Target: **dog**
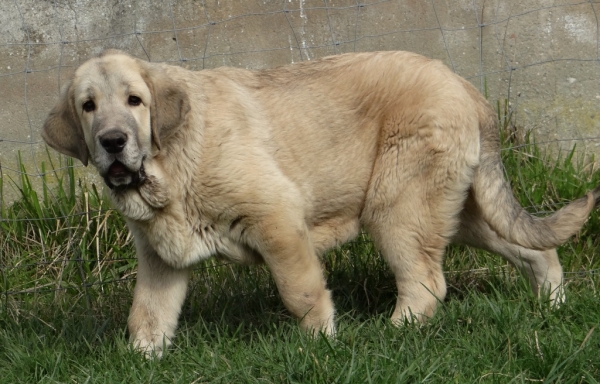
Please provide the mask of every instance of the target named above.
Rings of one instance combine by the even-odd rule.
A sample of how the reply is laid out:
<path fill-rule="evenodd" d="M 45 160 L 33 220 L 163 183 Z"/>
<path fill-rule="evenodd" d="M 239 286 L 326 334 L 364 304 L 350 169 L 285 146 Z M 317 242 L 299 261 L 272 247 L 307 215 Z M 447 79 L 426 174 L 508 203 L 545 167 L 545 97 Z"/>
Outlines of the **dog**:
<path fill-rule="evenodd" d="M 174 335 L 188 283 L 190 266 L 215 255 L 244 264 L 267 263 L 285 305 L 307 331 L 335 334 L 334 309 L 318 255 L 354 238 L 362 228 L 368 232 L 394 273 L 397 287 L 397 303 L 391 318 L 394 323 L 427 320 L 447 292 L 441 264 L 445 248 L 450 242 L 468 244 L 500 255 L 523 271 L 535 292 L 546 291 L 554 303 L 563 302 L 562 269 L 555 249 L 580 229 L 600 198 L 600 187 L 545 218 L 531 216 L 517 203 L 503 174 L 497 118 L 487 101 L 472 85 L 439 62 L 410 52 L 351 53 L 260 71 L 230 68 L 192 71 L 176 66 L 147 62 L 110 49 L 80 65 L 43 125 L 42 137 L 49 146 L 66 155 L 94 165 L 105 181 L 112 204 L 123 214 L 134 237 L 138 261 L 137 279 L 128 325 L 133 345 L 146 353 L 160 356 Z"/>

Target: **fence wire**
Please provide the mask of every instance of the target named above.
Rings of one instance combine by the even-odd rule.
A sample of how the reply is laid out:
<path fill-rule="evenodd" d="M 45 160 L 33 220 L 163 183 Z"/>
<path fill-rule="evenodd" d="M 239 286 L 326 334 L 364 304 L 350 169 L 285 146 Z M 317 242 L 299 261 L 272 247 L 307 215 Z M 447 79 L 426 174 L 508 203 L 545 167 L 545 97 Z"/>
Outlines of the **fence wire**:
<path fill-rule="evenodd" d="M 289 0 L 257 2 L 156 0 L 103 2 L 64 0 L 41 2 L 21 0 L 7 0 L 0 4 L 0 195 L 1 216 L 9 205 L 18 200 L 23 177 L 30 179 L 33 189 L 55 200 L 62 198 L 55 192 L 58 176 L 71 168 L 54 159 L 55 166 L 48 170 L 40 164 L 52 162 L 40 137 L 40 127 L 63 85 L 82 61 L 106 48 L 118 48 L 150 61 L 171 63 L 195 70 L 227 65 L 258 69 L 348 52 L 383 50 L 409 50 L 442 60 L 455 71 L 473 83 L 492 100 L 502 100 L 511 118 L 535 131 L 538 145 L 568 149 L 575 144 L 595 153 L 600 145 L 600 117 L 595 116 L 600 97 L 597 91 L 600 72 L 600 32 L 597 1 L 563 1 L 559 2 L 503 0 L 433 0 L 418 2 L 403 0 L 360 1 L 356 0 Z M 78 211 L 58 211 L 47 217 L 0 217 L 0 224 L 9 225 L 75 220 L 79 217 L 99 217 L 107 211 L 82 210 Z M 5 255 L 0 258 L 4 276 L 31 268 L 45 269 L 55 264 L 81 264 L 97 261 L 78 257 L 66 257 L 60 260 L 16 262 Z M 55 292 L 66 287 L 38 287 L 19 290 L 1 288 L 3 296 Z M 132 276 L 79 283 L 81 287 L 129 282 Z M 599 275 L 599 269 L 565 272 L 567 279 Z M 90 182 L 95 180 L 78 164 L 75 174 Z M 134 262 L 130 257 L 113 257 L 110 262 Z M 71 255 L 81 254 L 76 244 L 70 244 Z M 62 229 L 72 235 L 78 228 L 73 226 Z M 523 142 L 512 149 L 532 145 Z M 529 207 L 539 212 L 542 207 Z"/>

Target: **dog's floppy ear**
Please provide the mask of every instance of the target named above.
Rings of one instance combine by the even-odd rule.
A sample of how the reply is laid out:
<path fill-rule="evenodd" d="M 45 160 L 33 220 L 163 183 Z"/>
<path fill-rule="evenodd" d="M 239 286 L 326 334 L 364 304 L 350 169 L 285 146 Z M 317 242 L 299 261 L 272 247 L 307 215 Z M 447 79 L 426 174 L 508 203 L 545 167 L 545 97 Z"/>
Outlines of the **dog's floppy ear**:
<path fill-rule="evenodd" d="M 157 148 L 160 149 L 161 145 L 185 120 L 187 114 L 190 110 L 190 102 L 186 90 L 179 84 L 165 73 L 165 70 L 152 64 L 144 62 L 143 64 L 144 70 L 143 77 L 151 92 L 152 100 L 150 108 L 151 110 L 151 120 L 152 138 Z"/>
<path fill-rule="evenodd" d="M 81 124 L 75 110 L 73 103 L 73 95 L 70 84 L 63 90 L 59 101 L 49 114 L 43 126 L 41 135 L 45 142 L 51 147 L 61 153 L 78 159 L 87 167 L 89 156 L 89 152 L 85 141 Z"/>

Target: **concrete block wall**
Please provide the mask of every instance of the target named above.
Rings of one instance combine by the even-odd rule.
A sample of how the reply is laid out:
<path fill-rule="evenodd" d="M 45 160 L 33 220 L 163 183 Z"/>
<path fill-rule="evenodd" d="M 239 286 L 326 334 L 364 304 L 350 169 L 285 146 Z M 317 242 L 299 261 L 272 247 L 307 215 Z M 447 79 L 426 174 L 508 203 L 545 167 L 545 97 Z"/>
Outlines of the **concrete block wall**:
<path fill-rule="evenodd" d="M 600 3 L 596 1 L 556 0 L 276 0 L 123 0 L 103 1 L 81 0 L 15 0 L 0 2 L 0 165 L 4 179 L 19 180 L 17 159 L 19 152 L 29 174 L 38 181 L 42 162 L 49 159 L 38 133 L 46 115 L 55 102 L 61 87 L 79 64 L 105 48 L 120 48 L 147 60 L 168 62 L 198 70 L 226 65 L 256 69 L 267 68 L 344 52 L 385 50 L 408 50 L 441 60 L 485 92 L 491 102 L 508 100 L 517 126 L 533 131 L 536 139 L 556 148 L 570 149 L 574 146 L 587 153 L 600 153 L 600 52 L 599 27 Z M 4 200 L 8 201 L 16 195 L 5 187 Z M 80 166 L 77 173 L 87 179 L 89 172 Z"/>

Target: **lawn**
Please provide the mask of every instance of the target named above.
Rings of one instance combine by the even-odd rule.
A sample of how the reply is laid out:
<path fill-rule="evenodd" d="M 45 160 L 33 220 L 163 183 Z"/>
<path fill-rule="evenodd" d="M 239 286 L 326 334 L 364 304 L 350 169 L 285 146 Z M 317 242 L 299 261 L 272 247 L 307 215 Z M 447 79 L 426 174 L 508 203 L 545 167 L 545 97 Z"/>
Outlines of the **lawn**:
<path fill-rule="evenodd" d="M 60 172 L 64 165 L 47 161 L 41 169 L 58 187 L 36 193 L 27 175 L 16 181 L 0 177 L 0 190 L 20 186 L 22 199 L 0 210 L 0 383 L 202 383 L 206 382 L 267 383 L 399 383 L 403 382 L 466 383 L 532 383 L 536 382 L 595 383 L 600 380 L 600 211 L 596 211 L 580 234 L 558 250 L 565 270 L 567 302 L 559 308 L 551 308 L 546 299 L 533 297 L 524 278 L 497 256 L 464 247 L 450 247 L 444 264 L 450 293 L 433 318 L 424 325 L 407 324 L 395 328 L 388 319 L 395 302 L 395 286 L 392 275 L 366 235 L 326 255 L 323 260 L 337 309 L 338 335 L 336 339 L 312 338 L 302 333 L 283 306 L 270 275 L 264 267 L 242 267 L 211 260 L 197 266 L 173 346 L 162 360 L 145 360 L 127 345 L 126 322 L 135 282 L 135 261 L 132 241 L 119 214 L 110 209 L 98 188 L 80 183 L 71 168 Z M 600 174 L 592 165 L 572 153 L 548 156 L 526 137 L 522 141 L 506 140 L 503 157 L 511 183 L 522 204 L 532 212 L 544 214 L 600 184 Z"/>

